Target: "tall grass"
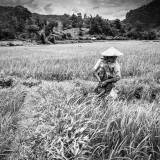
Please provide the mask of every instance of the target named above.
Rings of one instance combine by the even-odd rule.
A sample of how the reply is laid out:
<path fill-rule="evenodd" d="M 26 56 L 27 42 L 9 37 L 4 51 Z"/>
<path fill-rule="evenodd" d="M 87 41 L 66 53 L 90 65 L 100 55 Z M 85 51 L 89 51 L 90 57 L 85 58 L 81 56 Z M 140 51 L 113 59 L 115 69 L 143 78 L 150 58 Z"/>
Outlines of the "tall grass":
<path fill-rule="evenodd" d="M 1 48 L 0 59 L 0 70 L 3 70 L 4 73 L 8 75 L 12 75 L 25 78 L 31 77 L 33 78 L 47 80 L 68 80 L 78 78 L 86 80 L 93 80 L 91 73 L 93 67 L 97 60 L 100 56 L 100 53 L 109 47 L 113 46 L 119 49 L 124 52 L 124 56 L 119 60 L 122 67 L 122 73 L 123 77 L 136 76 L 143 76 L 147 74 L 151 74 L 159 70 L 160 64 L 159 43 L 155 42 L 143 42 L 129 41 L 127 42 L 116 42 L 85 44 L 60 45 L 52 46 L 45 46 L 45 48 L 40 46 L 36 47 L 29 47 L 27 48 L 23 47 L 15 48 Z"/>
<path fill-rule="evenodd" d="M 43 81 L 39 86 L 28 89 L 19 84 L 12 88 L 4 89 L 0 89 L 0 107 L 1 111 L 0 116 L 0 159 L 24 160 L 70 160 L 75 159 L 106 160 L 157 160 L 160 156 L 160 110 L 159 106 L 160 90 L 159 84 L 153 79 L 154 73 L 158 71 L 160 62 L 159 45 L 157 42 L 142 42 L 132 41 L 130 42 L 114 42 L 102 43 L 84 44 L 45 46 L 24 47 L 6 48 L 1 48 L 0 57 L 0 71 L 5 75 L 12 75 L 17 77 L 26 78 L 32 77 L 33 78 L 47 80 L 56 80 L 59 82 Z M 92 92 L 95 83 L 87 80 L 93 80 L 91 73 L 92 68 L 99 57 L 99 53 L 110 46 L 114 46 L 124 52 L 125 56 L 119 59 L 122 69 L 123 79 L 115 85 L 119 91 L 119 98 L 115 101 L 109 98 L 104 100 L 98 99 Z M 73 80 L 73 81 L 63 81 L 65 80 Z"/>
<path fill-rule="evenodd" d="M 0 159 L 9 159 L 9 155 L 13 152 L 15 151 L 15 146 L 12 146 L 15 140 L 15 135 L 16 137 L 18 125 L 17 124 L 19 120 L 18 115 L 21 108 L 23 104 L 26 93 L 27 92 L 19 91 L 19 89 L 17 90 L 12 91 L 4 90 L 0 91 L 0 130 Z"/>
<path fill-rule="evenodd" d="M 75 88 L 71 90 L 68 94 L 60 87 L 56 85 L 46 88 L 41 87 L 30 97 L 32 97 L 26 107 L 31 106 L 30 116 L 32 117 L 32 121 L 24 129 L 21 134 L 27 135 L 21 142 L 20 152 L 18 156 L 19 159 L 36 159 L 40 160 L 49 159 L 93 159 L 103 159 L 116 160 L 114 159 L 140 160 L 158 159 L 160 155 L 160 114 L 159 116 L 160 109 L 158 104 L 153 103 L 151 104 L 143 101 L 132 102 L 118 101 L 106 100 L 105 103 L 97 100 L 93 95 L 84 96 L 84 92 L 80 92 Z"/>

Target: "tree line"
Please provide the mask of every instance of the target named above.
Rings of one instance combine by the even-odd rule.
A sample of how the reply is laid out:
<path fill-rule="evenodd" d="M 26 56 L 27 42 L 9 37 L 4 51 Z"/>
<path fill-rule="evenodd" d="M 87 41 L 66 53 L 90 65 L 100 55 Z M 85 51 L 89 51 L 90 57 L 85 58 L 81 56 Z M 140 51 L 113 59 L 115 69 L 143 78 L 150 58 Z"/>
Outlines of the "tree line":
<path fill-rule="evenodd" d="M 0 40 L 13 39 L 33 39 L 42 43 L 55 43 L 56 38 L 57 39 L 61 40 L 74 38 L 70 33 L 62 32 L 65 30 L 75 28 L 79 28 L 79 36 L 82 37 L 86 34 L 96 37 L 96 39 L 104 39 L 104 40 L 109 38 L 114 39 L 136 39 L 143 40 L 141 39 L 149 40 L 156 39 L 160 36 L 153 30 L 144 30 L 143 25 L 140 21 L 135 22 L 134 26 L 124 21 L 120 21 L 119 19 L 113 20 L 109 20 L 105 19 L 98 15 L 92 16 L 83 15 L 80 13 L 70 15 L 66 14 L 59 16 L 58 20 L 53 18 L 47 19 L 47 15 L 44 19 L 39 18 L 42 16 L 34 17 L 32 13 L 25 8 L 21 6 L 16 7 L 10 8 L 6 11 L 1 9 L 0 14 L 1 14 L 0 19 Z M 61 21 L 62 25 L 62 31 L 55 31 L 58 26 L 58 21 Z M 89 33 L 83 33 L 82 28 L 87 28 Z"/>

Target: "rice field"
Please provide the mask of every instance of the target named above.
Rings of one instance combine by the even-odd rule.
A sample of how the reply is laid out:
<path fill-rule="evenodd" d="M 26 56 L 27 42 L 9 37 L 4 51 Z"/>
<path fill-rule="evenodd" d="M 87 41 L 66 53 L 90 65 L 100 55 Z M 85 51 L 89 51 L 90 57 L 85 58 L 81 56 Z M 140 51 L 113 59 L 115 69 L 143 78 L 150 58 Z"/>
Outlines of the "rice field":
<path fill-rule="evenodd" d="M 160 66 L 159 53 L 159 42 L 147 42 L 129 41 L 123 42 L 116 41 L 118 42 L 100 42 L 84 44 L 73 44 L 45 46 L 16 47 L 0 47 L 0 70 L 4 72 L 5 74 L 25 78 L 31 77 L 33 78 L 45 80 L 68 80 L 78 78 L 86 80 L 92 80 L 91 71 L 96 61 L 100 56 L 100 53 L 105 50 L 111 46 L 114 46 L 125 54 L 120 60 L 120 63 L 122 67 L 122 71 L 123 77 L 134 76 L 139 76 L 144 75 L 158 71 Z"/>
<path fill-rule="evenodd" d="M 160 65 L 160 47 L 159 42 L 149 41 L 110 41 L 108 42 L 100 42 L 80 44 L 63 44 L 47 46 L 37 46 L 5 47 L 0 47 L 0 69 L 1 77 L 12 77 L 17 80 L 13 87 L 0 89 L 0 159 L 5 160 L 96 160 L 158 160 L 160 156 L 160 109 L 159 105 L 160 95 L 159 73 Z M 119 97 L 116 101 L 109 98 L 103 101 L 97 98 L 92 91 L 96 84 L 96 82 L 92 75 L 92 69 L 97 60 L 100 56 L 100 53 L 111 46 L 115 47 L 125 54 L 119 60 L 122 72 L 122 79 L 118 82 L 116 86 L 119 91 Z M 24 84 L 31 83 L 30 81 L 36 80 L 41 82 L 37 85 L 32 87 Z M 22 84 L 22 80 L 26 82 Z"/>

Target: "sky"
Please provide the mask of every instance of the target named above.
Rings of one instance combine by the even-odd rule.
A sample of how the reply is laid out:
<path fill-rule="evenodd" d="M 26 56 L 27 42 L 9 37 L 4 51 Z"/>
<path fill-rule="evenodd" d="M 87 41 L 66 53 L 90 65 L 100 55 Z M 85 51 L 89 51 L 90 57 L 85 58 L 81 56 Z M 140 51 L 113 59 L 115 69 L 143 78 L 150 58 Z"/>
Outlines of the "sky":
<path fill-rule="evenodd" d="M 94 15 L 98 14 L 104 18 L 112 20 L 113 19 L 124 19 L 126 14 L 129 10 L 137 8 L 148 3 L 153 0 L 0 0 L 0 5 L 7 6 L 12 6 L 21 5 L 28 8 L 31 12 L 43 14 L 54 14 L 61 15 L 65 13 L 69 14 L 81 12 L 82 14 L 86 13 L 89 17 L 89 15 Z"/>

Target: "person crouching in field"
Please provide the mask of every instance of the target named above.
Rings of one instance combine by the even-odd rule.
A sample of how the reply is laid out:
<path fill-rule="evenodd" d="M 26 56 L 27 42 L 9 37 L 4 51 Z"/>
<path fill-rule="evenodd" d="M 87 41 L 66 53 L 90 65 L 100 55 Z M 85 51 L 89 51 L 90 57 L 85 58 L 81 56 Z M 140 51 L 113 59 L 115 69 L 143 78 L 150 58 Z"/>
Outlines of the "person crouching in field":
<path fill-rule="evenodd" d="M 120 66 L 117 61 L 117 57 L 121 56 L 124 54 L 122 53 L 113 47 L 112 47 L 105 51 L 101 54 L 102 56 L 98 61 L 94 67 L 94 71 L 93 72 L 94 76 L 95 76 L 99 83 L 97 87 L 96 87 L 94 91 L 98 94 L 98 97 L 105 98 L 103 97 L 110 95 L 113 99 L 117 98 L 117 95 L 113 90 L 115 86 L 114 84 L 121 79 L 121 75 Z"/>

